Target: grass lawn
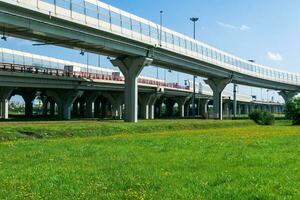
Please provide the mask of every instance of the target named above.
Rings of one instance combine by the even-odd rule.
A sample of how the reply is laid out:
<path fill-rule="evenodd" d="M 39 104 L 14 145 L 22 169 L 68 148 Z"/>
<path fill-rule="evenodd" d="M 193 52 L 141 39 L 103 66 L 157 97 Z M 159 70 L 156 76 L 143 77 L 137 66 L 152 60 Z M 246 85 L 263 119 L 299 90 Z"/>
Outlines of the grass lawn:
<path fill-rule="evenodd" d="M 247 199 L 300 199 L 300 127 L 290 126 L 290 122 L 280 121 L 274 126 L 258 126 L 247 120 L 226 121 L 194 120 L 159 120 L 157 121 L 143 121 L 137 124 L 126 124 L 122 122 L 110 121 L 32 122 L 0 122 L 0 199 L 119 199 Z"/>

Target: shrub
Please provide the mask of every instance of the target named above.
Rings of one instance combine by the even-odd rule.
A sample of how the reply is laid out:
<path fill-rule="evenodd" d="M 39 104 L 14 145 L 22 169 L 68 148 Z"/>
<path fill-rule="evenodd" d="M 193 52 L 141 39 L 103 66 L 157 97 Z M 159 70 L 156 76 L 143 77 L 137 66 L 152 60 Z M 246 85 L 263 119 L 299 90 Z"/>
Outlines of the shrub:
<path fill-rule="evenodd" d="M 256 110 L 254 111 L 249 114 L 249 118 L 255 122 L 256 123 L 262 125 L 273 125 L 275 121 L 275 119 L 274 115 L 269 112 L 266 111 Z"/>
<path fill-rule="evenodd" d="M 272 113 L 268 112 L 263 112 L 263 118 L 262 122 L 263 120 L 263 125 L 273 125 L 275 121 L 275 117 Z"/>
<path fill-rule="evenodd" d="M 249 118 L 255 122 L 255 123 L 260 124 L 260 120 L 262 119 L 262 112 L 260 110 L 256 110 L 254 111 L 249 114 Z"/>
<path fill-rule="evenodd" d="M 293 121 L 293 125 L 300 125 L 300 98 L 295 98 L 291 100 L 286 104 L 285 110 L 285 114 L 287 119 L 291 119 Z"/>

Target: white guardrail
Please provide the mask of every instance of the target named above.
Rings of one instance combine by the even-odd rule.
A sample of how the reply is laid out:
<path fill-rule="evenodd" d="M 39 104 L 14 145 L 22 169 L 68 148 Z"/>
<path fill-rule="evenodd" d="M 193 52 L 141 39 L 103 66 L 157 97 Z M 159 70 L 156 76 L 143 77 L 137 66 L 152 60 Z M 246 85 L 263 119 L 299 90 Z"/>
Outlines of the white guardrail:
<path fill-rule="evenodd" d="M 277 82 L 295 85 L 300 85 L 300 73 L 292 73 L 253 63 L 222 51 L 194 39 L 161 26 L 157 24 L 114 7 L 97 0 L 0 0 L 1 1 L 34 10 L 48 15 L 53 16 L 84 25 L 130 38 L 138 41 L 156 46 L 194 58 L 237 72 L 259 78 Z"/>

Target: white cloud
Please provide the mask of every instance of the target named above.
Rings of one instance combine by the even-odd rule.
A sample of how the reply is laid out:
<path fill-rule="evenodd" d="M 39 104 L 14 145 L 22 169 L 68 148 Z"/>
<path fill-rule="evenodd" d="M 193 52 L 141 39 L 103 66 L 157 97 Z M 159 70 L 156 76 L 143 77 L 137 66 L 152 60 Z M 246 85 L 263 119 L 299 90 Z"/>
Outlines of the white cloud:
<path fill-rule="evenodd" d="M 250 27 L 246 25 L 242 25 L 240 28 L 241 31 L 246 31 L 251 30 L 251 27 Z"/>
<path fill-rule="evenodd" d="M 219 26 L 224 27 L 230 29 L 237 29 L 237 27 L 233 25 L 221 22 L 218 22 L 218 24 Z"/>
<path fill-rule="evenodd" d="M 270 50 L 267 54 L 269 59 L 275 61 L 282 61 L 283 59 L 282 55 L 278 53 L 270 52 Z"/>
<path fill-rule="evenodd" d="M 218 22 L 218 25 L 225 28 L 234 30 L 247 31 L 251 30 L 251 27 L 250 27 L 246 25 L 237 26 L 230 24 L 222 22 Z"/>

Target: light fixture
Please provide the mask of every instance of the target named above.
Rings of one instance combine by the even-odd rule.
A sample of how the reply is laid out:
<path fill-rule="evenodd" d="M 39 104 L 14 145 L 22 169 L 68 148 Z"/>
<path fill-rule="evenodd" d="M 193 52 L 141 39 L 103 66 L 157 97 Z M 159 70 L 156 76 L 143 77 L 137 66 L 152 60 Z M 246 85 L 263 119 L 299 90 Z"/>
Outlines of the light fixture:
<path fill-rule="evenodd" d="M 85 52 L 84 53 L 83 49 L 81 49 L 80 55 L 84 56 Z"/>
<path fill-rule="evenodd" d="M 2 40 L 7 41 L 7 37 L 3 35 L 1 38 Z"/>
<path fill-rule="evenodd" d="M 3 36 L 1 38 L 2 40 L 7 41 L 7 37 L 5 35 L 5 27 L 3 30 Z"/>

